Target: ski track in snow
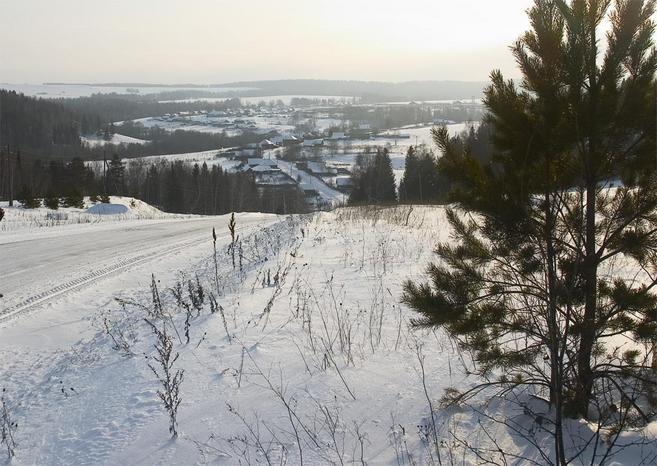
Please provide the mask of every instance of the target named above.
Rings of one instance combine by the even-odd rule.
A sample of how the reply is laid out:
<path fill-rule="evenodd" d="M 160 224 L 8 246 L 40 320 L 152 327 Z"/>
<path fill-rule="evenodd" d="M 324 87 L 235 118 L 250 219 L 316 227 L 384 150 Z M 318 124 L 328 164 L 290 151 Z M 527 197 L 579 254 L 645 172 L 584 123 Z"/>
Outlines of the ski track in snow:
<path fill-rule="evenodd" d="M 210 240 L 210 233 L 213 226 L 217 225 L 217 218 L 200 218 L 181 221 L 163 222 L 140 227 L 138 222 L 126 222 L 109 231 L 88 232 L 84 235 L 68 235 L 45 239 L 20 241 L 7 244 L 0 244 L 0 256 L 6 264 L 1 284 L 5 295 L 3 299 L 4 307 L 0 308 L 0 322 L 63 294 L 97 281 L 111 274 L 121 272 L 132 266 L 155 260 Z M 56 282 L 54 286 L 34 292 L 32 287 L 26 287 L 31 283 L 38 282 L 40 277 L 52 281 L 52 276 L 59 276 L 65 280 L 64 269 L 76 271 L 90 264 L 95 265 L 89 271 L 70 280 Z M 147 240 L 161 243 L 154 247 L 143 243 L 140 236 Z M 95 244 L 104 241 L 103 250 L 99 252 Z M 52 260 L 53 264 L 44 264 L 44 260 Z M 37 248 L 27 256 L 25 251 Z M 130 243 L 121 243 L 128 236 Z M 225 237 L 228 233 L 220 232 L 220 237 Z M 105 263 L 106 258 L 110 258 L 110 264 Z M 70 243 L 82 240 L 82 244 Z M 27 288 L 28 295 L 21 294 Z M 96 263 L 105 265 L 97 268 Z M 249 227 L 252 231 L 258 225 Z M 188 228 L 189 224 L 193 225 L 193 229 Z"/>
<path fill-rule="evenodd" d="M 0 313 L 0 321 L 14 317 L 18 314 L 29 310 L 35 306 L 43 304 L 49 300 L 55 298 L 60 295 L 74 290 L 82 286 L 90 284 L 112 273 L 120 272 L 131 266 L 154 260 L 165 255 L 175 253 L 188 247 L 198 244 L 201 238 L 192 241 L 186 242 L 168 247 L 160 251 L 141 255 L 135 257 L 123 259 L 109 266 L 96 270 L 86 275 L 65 283 L 62 283 L 51 289 L 39 293 L 5 310 Z"/>

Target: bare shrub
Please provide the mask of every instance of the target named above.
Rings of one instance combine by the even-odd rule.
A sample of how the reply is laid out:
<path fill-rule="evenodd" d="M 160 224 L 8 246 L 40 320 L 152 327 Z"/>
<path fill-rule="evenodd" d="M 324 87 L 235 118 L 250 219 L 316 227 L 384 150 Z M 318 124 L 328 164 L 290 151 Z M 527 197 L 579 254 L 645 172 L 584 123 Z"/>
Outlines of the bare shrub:
<path fill-rule="evenodd" d="M 175 363 L 179 357 L 179 353 L 174 352 L 173 341 L 171 337 L 167 332 L 166 324 L 163 320 L 161 329 L 145 318 L 156 336 L 155 348 L 158 355 L 151 358 L 158 363 L 159 369 L 149 363 L 148 366 L 155 375 L 163 388 L 157 391 L 157 393 L 162 402 L 169 416 L 169 431 L 173 437 L 177 437 L 177 412 L 182 399 L 180 393 L 180 388 L 184 375 L 184 369 L 175 369 Z"/>
<path fill-rule="evenodd" d="M 113 343 L 112 348 L 127 357 L 134 356 L 134 352 L 132 350 L 132 343 L 137 339 L 133 331 L 126 332 L 119 323 L 111 320 L 106 315 L 103 319 L 103 325 L 106 333 L 111 339 Z M 123 304 L 124 310 L 125 312 L 125 304 Z"/>
<path fill-rule="evenodd" d="M 4 445 L 6 448 L 8 460 L 11 461 L 15 456 L 16 445 L 15 436 L 15 432 L 18 426 L 16 422 L 12 420 L 6 399 L 6 389 L 2 388 L 2 395 L 0 399 L 1 410 L 0 415 L 0 444 Z"/>

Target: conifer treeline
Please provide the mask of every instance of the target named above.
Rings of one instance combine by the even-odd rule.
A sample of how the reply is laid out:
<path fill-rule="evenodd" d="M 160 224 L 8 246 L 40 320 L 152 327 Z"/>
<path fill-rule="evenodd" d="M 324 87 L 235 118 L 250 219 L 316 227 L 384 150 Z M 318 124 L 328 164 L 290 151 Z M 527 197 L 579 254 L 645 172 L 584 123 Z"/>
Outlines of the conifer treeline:
<path fill-rule="evenodd" d="M 60 205 L 81 207 L 83 196 L 103 198 L 112 194 L 138 198 L 167 212 L 213 215 L 237 211 L 254 211 L 286 214 L 308 212 L 308 207 L 301 192 L 294 187 L 260 187 L 256 185 L 253 175 L 246 173 L 227 173 L 215 164 L 210 167 L 205 163 L 192 165 L 179 161 L 162 161 L 152 164 L 141 161 L 131 161 L 128 165 L 115 155 L 104 171 L 100 163 L 93 168 L 76 158 L 69 162 L 53 161 L 45 164 L 39 160 L 29 164 L 18 161 L 14 182 L 18 189 L 17 199 L 29 208 L 38 207 L 42 202 L 46 207 L 56 208 Z"/>
<path fill-rule="evenodd" d="M 358 156 L 353 175 L 354 187 L 349 199 L 349 204 L 388 204 L 398 202 L 403 203 L 434 204 L 447 202 L 448 193 L 452 190 L 452 177 L 445 174 L 445 169 L 432 151 L 426 145 L 410 146 L 406 155 L 404 172 L 397 192 L 395 188 L 395 179 L 389 152 L 386 148 L 378 149 L 376 154 L 365 153 Z M 470 155 L 480 163 L 485 164 L 492 160 L 491 129 L 487 123 L 483 123 L 477 129 L 471 128 L 466 132 L 450 138 L 450 144 L 460 150 L 467 150 Z"/>
<path fill-rule="evenodd" d="M 377 149 L 376 154 L 359 154 L 353 174 L 354 185 L 349 200 L 349 204 L 387 204 L 396 202 L 397 198 L 394 175 L 388 149 Z"/>
<path fill-rule="evenodd" d="M 42 99 L 29 98 L 21 94 L 0 89 L 0 108 L 2 112 L 2 118 L 0 118 L 0 138 L 3 147 L 20 148 L 39 148 L 45 151 L 51 150 L 54 146 L 60 146 L 79 149 L 81 144 L 79 133 L 79 122 L 82 118 L 73 111 L 66 109 L 60 104 Z"/>
<path fill-rule="evenodd" d="M 181 112 L 224 110 L 231 108 L 239 108 L 241 104 L 238 98 L 215 102 L 207 101 L 172 101 L 180 98 L 185 99 L 186 95 L 173 92 L 166 93 L 141 95 L 111 94 L 97 94 L 87 97 L 60 99 L 56 101 L 65 108 L 87 117 L 85 127 L 85 119 L 81 120 L 81 128 L 83 135 L 101 129 L 110 122 L 127 121 L 143 118 Z M 89 115 L 98 115 L 100 120 L 97 124 L 89 119 Z"/>
<path fill-rule="evenodd" d="M 209 166 L 205 163 L 190 165 L 180 161 L 165 161 L 155 164 L 148 164 L 141 161 L 134 161 L 127 166 L 122 183 L 112 172 L 113 161 L 110 167 L 109 182 L 114 184 L 112 190 L 121 189 L 129 196 L 138 198 L 167 212 L 213 215 L 231 212 L 245 212 L 254 211 L 284 214 L 305 212 L 309 210 L 301 191 L 294 187 L 269 187 L 257 186 L 253 175 L 249 173 L 227 173 L 216 165 Z"/>
<path fill-rule="evenodd" d="M 441 181 L 437 166 L 436 160 L 432 152 L 411 146 L 408 151 L 405 161 L 405 170 L 399 188 L 399 198 L 400 202 L 433 203 L 439 202 L 444 196 L 444 185 Z"/>
<path fill-rule="evenodd" d="M 80 136 L 100 133 L 109 135 L 114 128 L 111 122 L 143 116 L 158 115 L 170 112 L 203 108 L 201 103 L 179 103 L 163 104 L 146 99 L 130 100 L 129 96 L 94 96 L 87 98 L 50 100 L 33 98 L 15 92 L 0 89 L 0 108 L 2 112 L 0 120 L 0 138 L 2 149 L 14 152 L 21 151 L 24 158 L 70 160 L 77 157 L 87 160 L 102 159 L 106 148 L 99 145 L 93 147 L 83 144 Z M 173 132 L 157 128 L 147 129 L 141 128 L 141 134 L 134 136 L 151 142 L 147 144 L 129 144 L 114 146 L 112 150 L 124 158 L 176 153 L 194 152 L 243 145 L 260 141 L 264 136 L 248 132 L 232 137 L 222 135 L 178 130 Z M 207 104 L 204 109 L 224 109 L 239 106 L 239 101 L 234 100 L 226 102 Z M 134 125 L 128 124 L 120 129 L 123 135 L 133 136 L 137 129 Z"/>

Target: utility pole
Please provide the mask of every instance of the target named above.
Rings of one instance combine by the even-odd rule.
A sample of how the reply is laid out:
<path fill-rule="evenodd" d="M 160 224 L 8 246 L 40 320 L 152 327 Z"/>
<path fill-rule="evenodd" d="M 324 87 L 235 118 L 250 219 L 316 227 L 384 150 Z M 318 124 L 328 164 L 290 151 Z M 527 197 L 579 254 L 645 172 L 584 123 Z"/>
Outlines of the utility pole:
<path fill-rule="evenodd" d="M 103 194 L 106 199 L 107 195 L 107 174 L 106 176 L 107 168 L 107 163 L 106 152 L 104 149 L 103 154 Z"/>
<path fill-rule="evenodd" d="M 8 196 L 9 206 L 13 208 L 14 202 L 14 192 L 15 170 L 18 154 L 14 158 L 7 145 L 6 153 L 3 153 L 0 148 L 0 171 L 2 176 L 0 180 L 0 189 L 1 187 L 0 196 L 5 194 Z"/>
<path fill-rule="evenodd" d="M 14 181 L 15 165 L 12 160 L 12 154 L 8 151 L 8 160 L 9 168 L 8 172 L 9 180 L 9 206 L 13 208 L 14 202 Z"/>
<path fill-rule="evenodd" d="M 4 197 L 6 191 L 6 187 L 7 169 L 4 154 L 0 146 L 0 197 Z"/>
<path fill-rule="evenodd" d="M 0 146 L 0 197 L 4 197 L 7 191 L 8 179 L 8 162 L 5 157 L 4 152 Z"/>

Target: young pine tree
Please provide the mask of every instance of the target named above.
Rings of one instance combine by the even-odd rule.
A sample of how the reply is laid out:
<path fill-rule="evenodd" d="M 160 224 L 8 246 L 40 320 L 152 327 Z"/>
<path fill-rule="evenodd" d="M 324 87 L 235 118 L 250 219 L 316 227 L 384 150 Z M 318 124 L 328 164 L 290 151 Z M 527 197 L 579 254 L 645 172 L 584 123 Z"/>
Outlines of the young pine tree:
<path fill-rule="evenodd" d="M 109 168 L 107 174 L 107 187 L 109 194 L 116 195 L 123 195 L 125 190 L 125 165 L 117 154 L 114 154 L 112 159 L 109 164 Z"/>
<path fill-rule="evenodd" d="M 405 167 L 403 176 L 400 182 L 399 191 L 399 198 L 400 202 L 411 202 L 419 200 L 419 196 L 417 183 L 419 170 L 419 163 L 416 154 L 416 150 L 414 146 L 410 146 L 407 152 L 405 160 Z"/>
<path fill-rule="evenodd" d="M 19 194 L 18 199 L 22 203 L 23 208 L 28 209 L 34 209 L 40 207 L 41 203 L 40 199 L 35 198 L 33 191 L 30 187 L 24 186 Z"/>
<path fill-rule="evenodd" d="M 58 209 L 60 204 L 59 197 L 50 191 L 49 191 L 47 195 L 44 199 L 44 203 L 45 207 L 50 208 L 48 209 L 57 210 Z"/>
<path fill-rule="evenodd" d="M 440 201 L 441 195 L 441 182 L 439 178 L 439 173 L 433 153 L 423 146 L 417 148 L 410 146 L 406 156 L 404 173 L 399 188 L 399 198 L 400 202 L 413 203 L 435 203 Z"/>
<path fill-rule="evenodd" d="M 397 202 L 395 178 L 388 150 L 384 149 L 378 149 L 376 154 L 373 156 L 369 154 L 360 154 L 357 162 L 357 166 L 354 175 L 354 187 L 350 196 L 349 204 L 385 204 Z"/>
<path fill-rule="evenodd" d="M 72 207 L 80 209 L 84 209 L 84 198 L 78 189 L 72 189 L 69 193 L 63 200 L 63 205 L 66 207 Z"/>
<path fill-rule="evenodd" d="M 388 203 L 394 203 L 397 201 L 396 184 L 388 149 L 384 148 L 383 150 L 378 150 L 375 158 L 373 179 L 375 188 L 374 197 L 375 202 L 387 204 Z"/>
<path fill-rule="evenodd" d="M 435 132 L 435 139 L 443 154 L 440 163 L 441 173 L 450 177 L 455 187 L 451 195 L 457 207 L 447 213 L 457 241 L 437 247 L 439 261 L 428 268 L 430 283 L 406 282 L 404 300 L 421 315 L 416 324 L 442 327 L 465 349 L 472 353 L 479 373 L 488 378 L 488 383 L 506 390 L 528 385 L 547 388 L 554 415 L 554 457 L 560 466 L 568 462 L 562 434 L 562 415 L 597 419 L 603 427 L 636 417 L 640 423 L 647 421 L 636 387 L 655 386 L 650 358 L 657 338 L 657 229 L 657 179 L 655 171 L 655 77 L 657 58 L 653 44 L 655 0 L 617 1 L 610 13 L 611 1 L 536 0 L 529 13 L 532 28 L 511 47 L 523 76 L 520 88 L 495 71 L 485 97 L 495 148 L 493 162 L 486 164 L 451 144 L 445 129 Z M 601 50 L 600 25 L 606 17 L 610 23 L 606 49 Z M 622 399 L 623 416 L 615 415 L 613 399 Z M 613 339 L 619 337 L 635 343 L 621 349 Z"/>

